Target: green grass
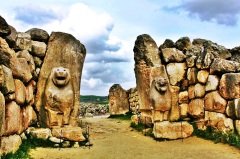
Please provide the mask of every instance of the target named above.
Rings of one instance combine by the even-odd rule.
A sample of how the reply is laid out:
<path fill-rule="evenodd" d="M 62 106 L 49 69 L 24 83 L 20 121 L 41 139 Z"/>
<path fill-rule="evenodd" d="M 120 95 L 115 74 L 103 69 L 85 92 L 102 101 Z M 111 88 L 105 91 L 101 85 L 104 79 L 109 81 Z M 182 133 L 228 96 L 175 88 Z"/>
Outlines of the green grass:
<path fill-rule="evenodd" d="M 37 147 L 53 147 L 54 145 L 55 144 L 50 141 L 41 139 L 35 139 L 37 138 L 30 139 L 30 138 L 26 140 L 23 140 L 23 141 L 21 145 L 18 150 L 14 153 L 10 153 L 2 156 L 0 158 L 3 159 L 31 159 L 30 155 L 29 154 L 30 149 L 33 149 Z"/>
<path fill-rule="evenodd" d="M 83 102 L 93 103 L 102 104 L 108 104 L 108 97 L 106 96 L 102 96 L 88 95 L 81 95 L 80 97 L 80 101 Z"/>
<path fill-rule="evenodd" d="M 214 141 L 216 143 L 225 143 L 234 146 L 238 148 L 240 148 L 240 136 L 232 132 L 226 133 L 222 133 L 224 132 L 217 131 L 213 128 L 208 126 L 206 130 L 202 130 L 198 129 L 197 128 L 195 124 L 193 124 L 194 130 L 193 135 L 200 137 L 205 139 Z"/>
<path fill-rule="evenodd" d="M 124 120 L 131 120 L 131 116 L 134 115 L 130 112 L 125 113 L 127 114 L 115 115 L 111 115 L 107 118 L 115 119 Z"/>
<path fill-rule="evenodd" d="M 131 122 L 130 127 L 131 127 L 139 132 L 142 132 L 145 136 L 149 136 L 154 138 L 153 132 L 153 128 L 147 128 L 143 123 L 135 124 L 136 123 Z"/>

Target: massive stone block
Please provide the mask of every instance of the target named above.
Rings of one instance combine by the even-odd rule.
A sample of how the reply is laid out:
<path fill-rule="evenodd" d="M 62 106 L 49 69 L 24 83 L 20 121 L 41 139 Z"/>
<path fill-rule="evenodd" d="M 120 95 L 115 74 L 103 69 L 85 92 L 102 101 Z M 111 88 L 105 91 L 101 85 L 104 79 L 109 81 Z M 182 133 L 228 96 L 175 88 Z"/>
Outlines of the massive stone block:
<path fill-rule="evenodd" d="M 0 65 L 0 84 L 1 90 L 4 95 L 10 94 L 15 92 L 15 86 L 12 74 L 12 71 L 10 69 L 3 65 Z"/>
<path fill-rule="evenodd" d="M 168 77 L 166 73 L 165 67 L 166 66 L 162 65 L 159 67 L 152 67 L 151 70 L 150 77 L 151 85 L 149 97 L 151 102 L 148 104 L 153 110 L 153 120 L 156 121 L 162 121 L 164 114 L 166 111 L 170 111 L 172 103 L 170 102 L 172 101 L 171 97 L 171 89 L 169 83 Z"/>
<path fill-rule="evenodd" d="M 222 97 L 226 98 L 224 99 L 229 99 L 240 98 L 240 73 L 227 73 L 223 75 L 220 81 L 219 91 Z"/>
<path fill-rule="evenodd" d="M 215 75 L 209 75 L 208 78 L 205 89 L 207 91 L 212 91 L 217 90 L 219 83 L 219 78 Z"/>
<path fill-rule="evenodd" d="M 4 131 L 5 116 L 5 99 L 2 93 L 0 91 L 0 137 L 3 135 Z"/>
<path fill-rule="evenodd" d="M 200 98 L 204 96 L 205 94 L 205 86 L 201 84 L 197 83 L 196 85 L 193 85 L 188 88 L 189 99 L 198 98 Z"/>
<path fill-rule="evenodd" d="M 46 118 L 45 123 L 46 123 L 48 127 L 58 126 L 69 125 L 70 115 L 70 114 L 73 109 L 74 99 L 73 88 L 70 71 L 69 69 L 61 67 L 56 67 L 52 69 L 52 70 L 47 81 L 45 90 L 44 94 L 43 103 L 46 113 Z"/>
<path fill-rule="evenodd" d="M 205 117 L 206 125 L 209 126 L 210 126 L 218 130 L 218 131 L 227 132 L 232 131 L 234 130 L 233 121 L 231 118 L 227 118 L 224 114 L 220 113 L 205 111 Z"/>
<path fill-rule="evenodd" d="M 210 74 L 221 73 L 228 73 L 233 72 L 240 71 L 240 63 L 234 61 L 226 60 L 218 58 L 216 58 L 212 63 L 210 69 Z"/>
<path fill-rule="evenodd" d="M 163 59 L 166 63 L 173 62 L 182 62 L 184 59 L 185 61 L 186 55 L 183 54 L 182 51 L 178 50 L 175 48 L 167 48 L 160 50 L 162 51 Z"/>
<path fill-rule="evenodd" d="M 186 70 L 187 68 L 185 63 L 170 63 L 166 66 L 168 77 L 169 75 L 170 84 L 172 85 L 176 85 L 181 81 L 184 79 L 186 72 Z"/>
<path fill-rule="evenodd" d="M 17 36 L 16 45 L 18 49 L 31 51 L 32 47 L 32 44 L 31 37 L 28 33 L 18 32 Z"/>
<path fill-rule="evenodd" d="M 42 66 L 37 85 L 38 90 L 36 96 L 36 107 L 40 115 L 40 118 L 42 122 L 42 126 L 46 124 L 45 122 L 46 116 L 44 116 L 45 112 L 44 104 L 45 102 L 45 94 L 46 86 L 50 76 L 52 69 L 56 67 L 63 67 L 70 70 L 69 71 L 71 75 L 70 79 L 73 89 L 73 105 L 70 116 L 70 125 L 76 125 L 77 118 L 79 114 L 80 104 L 80 85 L 82 69 L 86 53 L 85 47 L 76 39 L 72 35 L 64 33 L 58 32 L 53 32 L 50 37 L 48 43 L 48 47 L 44 61 Z M 59 81 L 61 81 L 61 77 L 59 77 Z"/>
<path fill-rule="evenodd" d="M 3 154 L 12 153 L 10 152 L 15 153 L 17 151 L 22 143 L 21 137 L 18 135 L 11 135 L 13 136 L 3 137 L 1 138 L 0 143 L 0 157 L 2 153 Z"/>
<path fill-rule="evenodd" d="M 178 100 L 179 92 L 180 88 L 176 86 L 171 86 L 171 108 L 170 112 L 169 121 L 175 121 L 179 120 L 180 116 L 180 108 L 178 104 Z"/>
<path fill-rule="evenodd" d="M 29 34 L 30 34 L 32 40 L 43 42 L 47 43 L 47 42 L 49 38 L 49 34 L 44 30 L 37 28 L 33 28 L 27 31 L 25 32 Z"/>
<path fill-rule="evenodd" d="M 17 104 L 22 105 L 25 103 L 26 95 L 26 88 L 22 82 L 20 80 L 16 79 L 14 80 L 15 86 L 15 100 Z"/>
<path fill-rule="evenodd" d="M 148 66 L 158 66 L 161 64 L 161 60 L 158 53 L 158 48 L 156 43 L 149 35 L 145 34 L 138 36 L 135 42 L 135 45 L 133 51 L 134 51 L 134 55 L 135 65 L 137 65 L 143 62 Z"/>
<path fill-rule="evenodd" d="M 16 102 L 13 101 L 11 102 L 7 104 L 6 103 L 5 124 L 5 128 L 4 135 L 12 135 L 19 132 L 21 130 L 22 120 L 22 116 L 20 108 L 21 107 L 17 105 Z"/>
<path fill-rule="evenodd" d="M 233 119 L 240 119 L 240 98 L 237 98 L 239 99 L 235 99 L 230 101 L 229 100 L 227 105 L 226 112 L 227 116 L 231 117 Z"/>
<path fill-rule="evenodd" d="M 6 36 L 10 34 L 11 32 L 11 30 L 8 24 L 2 16 L 0 16 L 0 36 Z"/>
<path fill-rule="evenodd" d="M 84 141 L 85 139 L 85 138 L 82 134 L 82 129 L 79 127 L 72 127 L 70 128 L 67 127 L 63 128 L 56 128 L 52 129 L 52 134 L 54 137 L 61 138 L 68 140 L 77 142 Z"/>
<path fill-rule="evenodd" d="M 139 98 L 140 108 L 141 112 L 144 111 L 148 111 L 144 114 L 149 114 L 150 116 L 152 108 L 151 109 L 150 92 L 151 83 L 152 83 L 151 79 L 153 79 L 151 76 L 151 67 L 156 67 L 160 66 L 161 62 L 160 57 L 158 53 L 158 48 L 155 41 L 148 35 L 144 34 L 139 36 L 138 36 L 135 42 L 134 51 L 135 68 L 135 72 L 137 87 Z"/>
<path fill-rule="evenodd" d="M 153 133 L 155 138 L 161 138 L 172 139 L 185 138 L 191 136 L 192 132 L 193 134 L 193 129 L 192 125 L 186 122 L 174 122 L 165 121 L 161 122 L 156 122 L 154 125 L 153 129 Z"/>
<path fill-rule="evenodd" d="M 227 106 L 227 101 L 223 98 L 222 98 L 218 92 L 219 91 L 215 91 L 211 92 L 207 94 L 206 95 L 204 99 L 205 100 L 204 102 L 205 106 L 205 110 L 212 111 L 216 112 L 223 113 L 225 112 L 226 104 Z"/>
<path fill-rule="evenodd" d="M 111 115 L 117 115 L 124 114 L 128 112 L 129 112 L 129 104 L 127 91 L 122 88 L 119 84 L 114 84 L 109 90 L 109 110 Z"/>
<path fill-rule="evenodd" d="M 188 109 L 188 114 L 194 118 L 200 118 L 204 117 L 204 100 L 202 99 L 194 99 L 190 101 Z"/>

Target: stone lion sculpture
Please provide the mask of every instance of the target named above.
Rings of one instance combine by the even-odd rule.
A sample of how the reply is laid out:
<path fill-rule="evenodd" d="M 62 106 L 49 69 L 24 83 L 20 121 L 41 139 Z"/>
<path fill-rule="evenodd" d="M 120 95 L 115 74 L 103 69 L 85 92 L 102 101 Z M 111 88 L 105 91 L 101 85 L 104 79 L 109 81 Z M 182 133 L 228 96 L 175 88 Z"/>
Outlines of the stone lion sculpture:
<path fill-rule="evenodd" d="M 73 110 L 74 101 L 74 97 L 73 88 L 71 80 L 71 76 L 70 72 L 68 68 L 60 67 L 56 67 L 52 69 L 52 70 L 47 81 L 45 90 L 44 95 L 44 106 L 46 113 L 46 123 L 48 127 L 60 126 L 61 127 L 69 124 L 70 115 L 72 110 Z"/>
<path fill-rule="evenodd" d="M 160 121 L 167 120 L 168 116 L 168 113 L 171 108 L 171 94 L 168 81 L 167 78 L 163 77 L 155 77 L 152 82 L 150 90 L 150 96 L 153 112 L 153 121 Z"/>

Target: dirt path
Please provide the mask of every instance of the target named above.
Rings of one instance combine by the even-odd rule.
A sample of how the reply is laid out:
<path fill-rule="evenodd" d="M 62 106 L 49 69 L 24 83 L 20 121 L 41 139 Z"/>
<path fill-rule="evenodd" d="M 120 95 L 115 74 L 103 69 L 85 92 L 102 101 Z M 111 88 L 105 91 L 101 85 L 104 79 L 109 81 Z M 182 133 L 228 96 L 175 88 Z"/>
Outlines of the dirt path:
<path fill-rule="evenodd" d="M 149 137 L 147 137 L 140 133 L 132 130 L 129 126 L 130 125 L 129 121 L 120 121 L 115 119 L 97 118 L 88 118 L 90 119 L 85 119 L 90 125 L 91 140 L 94 145 L 90 148 L 66 148 L 62 149 L 52 148 L 38 148 L 30 152 L 31 156 L 35 159 L 103 159 L 171 159 L 240 159 L 240 150 L 227 145 L 221 144 L 214 144 L 213 142 L 201 139 L 196 137 L 192 137 L 182 140 L 167 141 L 163 142 L 158 142 Z"/>

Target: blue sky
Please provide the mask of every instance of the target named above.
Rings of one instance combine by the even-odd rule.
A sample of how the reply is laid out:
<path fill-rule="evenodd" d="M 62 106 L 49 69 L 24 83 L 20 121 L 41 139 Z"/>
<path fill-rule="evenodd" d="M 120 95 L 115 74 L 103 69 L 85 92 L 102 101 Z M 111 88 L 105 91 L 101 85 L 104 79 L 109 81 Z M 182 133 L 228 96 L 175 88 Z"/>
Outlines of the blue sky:
<path fill-rule="evenodd" d="M 36 1 L 30 0 L 6 0 L 5 2 L 1 2 L 0 13 L 10 25 L 14 26 L 19 32 L 24 32 L 33 27 L 39 27 L 45 29 L 50 33 L 53 31 L 61 31 L 71 33 L 83 43 L 87 49 L 87 55 L 84 66 L 82 78 L 81 90 L 81 94 L 107 95 L 109 87 L 115 83 L 120 83 L 126 90 L 135 86 L 135 82 L 133 52 L 134 42 L 138 35 L 147 33 L 152 36 L 159 46 L 167 37 L 175 41 L 181 37 L 188 36 L 192 40 L 195 38 L 203 38 L 208 39 L 230 48 L 240 45 L 240 0 L 149 0 L 40 0 Z"/>

